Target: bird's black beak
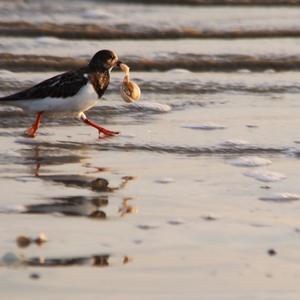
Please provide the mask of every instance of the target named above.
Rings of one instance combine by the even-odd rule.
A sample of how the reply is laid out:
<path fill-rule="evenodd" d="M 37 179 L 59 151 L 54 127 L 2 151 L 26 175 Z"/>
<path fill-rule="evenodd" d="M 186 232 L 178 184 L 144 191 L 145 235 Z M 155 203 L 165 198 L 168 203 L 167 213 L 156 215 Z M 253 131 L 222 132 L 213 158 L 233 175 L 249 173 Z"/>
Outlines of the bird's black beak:
<path fill-rule="evenodd" d="M 120 68 L 120 66 L 122 63 L 119 59 L 116 64 L 116 66 Z"/>

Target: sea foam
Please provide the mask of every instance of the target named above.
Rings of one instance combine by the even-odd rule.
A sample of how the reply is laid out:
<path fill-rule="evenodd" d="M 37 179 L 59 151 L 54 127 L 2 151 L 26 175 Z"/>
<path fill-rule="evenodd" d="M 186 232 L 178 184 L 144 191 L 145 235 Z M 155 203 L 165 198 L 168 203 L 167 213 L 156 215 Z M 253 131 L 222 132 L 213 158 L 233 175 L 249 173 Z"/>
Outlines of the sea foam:
<path fill-rule="evenodd" d="M 236 159 L 230 161 L 231 164 L 235 166 L 248 167 L 255 167 L 260 166 L 269 165 L 273 162 L 271 160 L 263 158 L 256 156 L 242 156 L 244 157 L 239 157 Z"/>
<path fill-rule="evenodd" d="M 281 173 L 265 170 L 261 170 L 263 169 L 259 170 L 258 170 L 246 172 L 244 174 L 245 176 L 252 177 L 259 181 L 268 182 L 273 182 L 280 181 L 284 179 L 286 179 L 286 175 L 285 175 Z"/>

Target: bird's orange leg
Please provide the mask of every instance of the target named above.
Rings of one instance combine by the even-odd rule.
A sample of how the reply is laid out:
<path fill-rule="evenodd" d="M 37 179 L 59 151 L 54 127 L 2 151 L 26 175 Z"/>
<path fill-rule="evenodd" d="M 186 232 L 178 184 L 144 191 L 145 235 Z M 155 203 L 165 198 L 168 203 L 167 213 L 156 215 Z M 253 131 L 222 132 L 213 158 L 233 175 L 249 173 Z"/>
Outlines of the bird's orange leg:
<path fill-rule="evenodd" d="M 99 136 L 102 133 L 107 136 L 113 136 L 119 134 L 119 132 L 117 131 L 112 131 L 105 128 L 90 120 L 82 113 L 80 116 L 81 120 L 86 124 L 95 128 L 98 129 L 99 133 Z"/>
<path fill-rule="evenodd" d="M 38 112 L 37 115 L 35 122 L 32 125 L 32 126 L 25 131 L 25 135 L 29 137 L 34 138 L 36 135 L 36 133 L 40 126 L 41 117 L 43 113 L 44 112 Z"/>

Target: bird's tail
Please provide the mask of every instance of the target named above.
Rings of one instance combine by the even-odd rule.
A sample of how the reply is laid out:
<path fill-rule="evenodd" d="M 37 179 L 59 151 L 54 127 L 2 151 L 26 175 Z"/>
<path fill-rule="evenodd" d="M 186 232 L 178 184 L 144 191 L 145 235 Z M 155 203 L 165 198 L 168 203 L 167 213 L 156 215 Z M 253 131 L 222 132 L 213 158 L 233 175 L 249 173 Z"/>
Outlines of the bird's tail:
<path fill-rule="evenodd" d="M 10 103 L 17 102 L 17 100 L 21 100 L 20 93 L 21 92 L 17 92 L 17 93 L 6 95 L 8 96 L 4 96 L 0 97 L 0 104 Z"/>
<path fill-rule="evenodd" d="M 14 100 L 14 97 L 11 97 L 15 95 L 9 95 L 7 96 L 0 97 L 0 105 L 5 105 L 18 107 L 20 106 L 18 106 L 19 102 Z"/>

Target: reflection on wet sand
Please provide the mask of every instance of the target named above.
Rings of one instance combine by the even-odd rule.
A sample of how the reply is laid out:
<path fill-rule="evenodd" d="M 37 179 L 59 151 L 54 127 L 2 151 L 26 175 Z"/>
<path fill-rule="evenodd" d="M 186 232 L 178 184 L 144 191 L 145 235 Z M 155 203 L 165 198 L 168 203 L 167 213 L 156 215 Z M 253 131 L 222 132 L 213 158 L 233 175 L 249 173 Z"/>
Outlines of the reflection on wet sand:
<path fill-rule="evenodd" d="M 109 205 L 109 194 L 124 188 L 131 181 L 136 178 L 133 176 L 125 176 L 121 177 L 120 182 L 117 186 L 110 186 L 109 182 L 106 178 L 89 176 L 88 175 L 72 174 L 52 175 L 47 169 L 43 169 L 44 166 L 51 165 L 62 165 L 68 163 L 73 164 L 80 163 L 85 157 L 76 153 L 78 149 L 71 151 L 62 147 L 53 144 L 49 145 L 39 144 L 27 149 L 21 150 L 22 154 L 22 161 L 32 166 L 30 173 L 41 180 L 65 187 L 70 187 L 90 190 L 96 194 L 91 196 L 81 195 L 80 194 L 56 197 L 46 198 L 46 203 L 34 204 L 25 205 L 25 210 L 21 213 L 30 214 L 55 214 L 67 216 L 82 216 L 97 219 L 107 219 L 107 214 L 103 209 Z M 130 197 L 122 197 L 120 206 L 117 210 L 117 215 L 121 217 L 131 213 L 137 213 L 137 208 L 128 204 Z M 94 166 L 90 163 L 84 162 L 83 167 L 87 169 L 85 173 L 89 174 L 106 172 L 111 169 L 104 167 Z"/>
<path fill-rule="evenodd" d="M 126 176 L 122 177 L 122 181 L 119 186 L 114 187 L 110 187 L 108 181 L 104 178 L 94 178 L 89 176 L 72 174 L 70 175 L 49 175 L 37 176 L 41 179 L 47 181 L 52 181 L 52 182 L 65 185 L 67 187 L 72 187 L 85 188 L 90 189 L 97 192 L 113 192 L 120 189 L 124 188 L 128 182 L 135 178 L 132 176 Z"/>
<path fill-rule="evenodd" d="M 34 167 L 33 170 L 33 174 L 38 177 L 40 174 L 40 170 L 42 165 L 58 165 L 65 164 L 80 163 L 84 158 L 83 156 L 72 154 L 74 153 L 64 153 L 61 149 L 58 151 L 55 149 L 45 149 L 39 146 L 36 146 L 31 149 L 27 149 L 22 151 L 23 156 L 27 163 L 32 163 Z"/>
<path fill-rule="evenodd" d="M 118 211 L 119 211 L 120 215 L 120 216 L 124 216 L 126 214 L 133 213 L 137 213 L 138 211 L 137 207 L 136 207 L 129 205 L 128 201 L 132 200 L 132 198 L 130 197 L 126 197 L 128 198 L 124 198 L 121 206 Z"/>
<path fill-rule="evenodd" d="M 55 197 L 51 199 L 51 202 L 47 203 L 27 205 L 25 208 L 26 209 L 24 213 L 29 214 L 60 214 L 68 216 L 93 216 L 93 213 L 100 212 L 100 208 L 108 205 L 108 196 L 106 195 L 96 197 L 72 196 L 62 197 Z M 106 215 L 103 211 L 103 218 L 106 218 Z"/>
<path fill-rule="evenodd" d="M 25 206 L 25 211 L 22 213 L 29 214 L 59 214 L 67 216 L 81 216 L 93 218 L 98 219 L 107 219 L 107 213 L 102 209 L 107 207 L 109 203 L 109 199 L 108 195 L 102 195 L 97 197 L 74 196 L 60 197 L 55 197 L 50 199 L 49 203 L 33 204 Z M 137 208 L 128 204 L 128 201 L 132 199 L 127 197 L 123 199 L 120 207 L 118 210 L 119 216 L 122 217 L 127 214 L 134 213 L 138 212 Z"/>
<path fill-rule="evenodd" d="M 132 261 L 132 258 L 126 255 L 122 256 L 117 256 L 105 253 L 101 254 L 82 256 L 67 257 L 53 258 L 47 258 L 43 256 L 32 257 L 28 258 L 24 255 L 17 255 L 13 253 L 6 253 L 1 260 L 1 266 L 13 266 L 15 267 L 20 266 L 43 267 L 57 267 L 80 266 L 105 267 L 119 265 L 124 265 Z"/>
<path fill-rule="evenodd" d="M 114 201 L 117 197 L 116 192 L 126 187 L 129 182 L 136 178 L 133 176 L 126 176 L 120 177 L 119 185 L 111 186 L 108 178 L 93 176 L 99 173 L 110 172 L 109 168 L 98 166 L 94 166 L 93 163 L 82 162 L 86 157 L 82 155 L 85 144 L 68 147 L 63 144 L 42 143 L 34 144 L 28 143 L 29 147 L 20 150 L 21 156 L 12 156 L 9 158 L 13 163 L 25 165 L 30 167 L 28 171 L 28 178 L 34 177 L 39 180 L 48 184 L 58 186 L 60 190 L 66 190 L 67 196 L 46 196 L 40 200 L 44 202 L 25 205 L 22 210 L 16 210 L 15 213 L 30 214 L 40 214 L 83 217 L 103 220 L 109 217 L 108 212 L 104 210 L 109 206 L 110 200 L 110 196 L 114 193 Z M 104 267 L 118 265 L 123 265 L 129 263 L 132 259 L 126 255 L 116 255 L 108 253 L 103 253 L 92 255 L 64 257 L 51 257 L 39 256 L 27 257 L 27 253 L 7 252 L 0 260 L 0 266 L 7 266 L 20 267 L 24 266 L 37 267 L 91 266 L 94 267 Z M 110 214 L 119 217 L 123 217 L 128 214 L 133 213 L 137 213 L 137 208 L 130 205 L 131 197 L 120 196 L 120 203 L 113 203 L 114 209 L 110 209 Z M 46 234 L 41 234 L 37 237 L 31 237 L 26 234 L 21 234 L 16 239 L 16 243 L 20 250 L 36 245 L 40 246 L 47 241 Z M 46 166 L 63 166 L 66 164 L 76 165 L 84 168 L 82 174 L 54 174 Z M 29 277 L 35 279 L 41 278 L 39 273 L 34 273 Z M 71 195 L 72 191 L 71 187 L 77 189 L 76 195 Z M 86 190 L 90 191 L 91 195 L 86 195 Z M 23 174 L 19 177 L 25 178 Z"/>
<path fill-rule="evenodd" d="M 124 256 L 119 258 L 113 257 L 109 254 L 97 254 L 99 255 L 84 256 L 64 258 L 55 258 L 35 257 L 24 260 L 22 264 L 29 266 L 40 267 L 50 267 L 73 266 L 85 266 L 102 267 L 106 267 L 117 264 L 117 263 L 122 264 L 126 264 L 132 260 L 132 259 L 127 256 Z"/>
<path fill-rule="evenodd" d="M 122 177 L 122 180 L 118 187 L 110 187 L 108 180 L 101 178 L 96 178 L 94 179 L 90 177 L 81 175 L 50 175 L 48 176 L 39 176 L 39 178 L 47 181 L 51 181 L 55 183 L 62 184 L 68 187 L 73 187 L 86 188 L 98 193 L 101 192 L 105 192 L 105 194 L 94 196 L 75 196 L 55 197 L 49 198 L 48 203 L 34 204 L 26 205 L 23 213 L 28 214 L 61 214 L 67 216 L 82 216 L 99 219 L 106 219 L 107 215 L 103 210 L 104 207 L 108 206 L 109 202 L 109 193 L 116 191 L 125 187 L 128 182 L 135 178 L 131 176 Z M 130 197 L 125 197 L 122 201 L 121 206 L 118 210 L 118 212 L 121 217 L 130 213 L 137 213 L 137 208 L 128 204 Z"/>

